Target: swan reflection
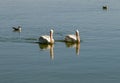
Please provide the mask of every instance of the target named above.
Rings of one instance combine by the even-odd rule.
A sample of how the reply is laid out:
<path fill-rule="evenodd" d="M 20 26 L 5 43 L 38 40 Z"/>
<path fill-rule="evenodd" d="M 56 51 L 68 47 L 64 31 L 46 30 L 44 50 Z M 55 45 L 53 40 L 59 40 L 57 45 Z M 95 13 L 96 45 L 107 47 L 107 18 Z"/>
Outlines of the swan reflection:
<path fill-rule="evenodd" d="M 67 43 L 66 41 L 65 45 L 66 43 L 66 47 L 71 48 L 72 48 L 72 47 L 76 49 L 76 54 L 79 55 L 80 51 L 80 43 Z"/>
<path fill-rule="evenodd" d="M 54 57 L 54 51 L 53 47 L 54 49 L 54 44 L 39 44 L 39 48 L 43 50 L 49 50 L 50 52 L 50 57 L 53 61 Z"/>

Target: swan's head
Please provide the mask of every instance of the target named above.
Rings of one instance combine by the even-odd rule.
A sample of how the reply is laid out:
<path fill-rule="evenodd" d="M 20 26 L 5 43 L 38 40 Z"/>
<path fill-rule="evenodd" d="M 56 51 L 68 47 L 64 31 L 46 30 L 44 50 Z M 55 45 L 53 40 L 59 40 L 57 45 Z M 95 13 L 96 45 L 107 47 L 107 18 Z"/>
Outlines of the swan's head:
<path fill-rule="evenodd" d="M 76 34 L 79 34 L 79 32 L 80 31 L 76 30 Z"/>
<path fill-rule="evenodd" d="M 50 31 L 52 34 L 54 32 L 52 28 Z"/>

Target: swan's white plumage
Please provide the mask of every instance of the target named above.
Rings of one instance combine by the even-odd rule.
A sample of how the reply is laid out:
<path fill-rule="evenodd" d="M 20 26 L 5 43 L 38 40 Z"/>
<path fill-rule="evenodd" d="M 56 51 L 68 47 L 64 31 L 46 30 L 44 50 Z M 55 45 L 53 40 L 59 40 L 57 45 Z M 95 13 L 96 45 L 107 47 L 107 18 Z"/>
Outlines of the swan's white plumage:
<path fill-rule="evenodd" d="M 80 40 L 79 32 L 80 31 L 76 30 L 76 34 L 74 35 L 75 34 L 71 35 L 72 34 L 65 36 L 65 41 L 68 42 L 74 42 L 72 43 L 78 42 L 79 44 Z"/>
<path fill-rule="evenodd" d="M 75 35 L 68 35 L 65 37 L 65 41 L 68 42 L 75 42 L 77 40 Z"/>
<path fill-rule="evenodd" d="M 53 30 L 50 30 L 50 35 L 46 35 L 40 36 L 39 41 L 40 43 L 49 44 L 53 44 L 54 43 L 53 34 Z"/>

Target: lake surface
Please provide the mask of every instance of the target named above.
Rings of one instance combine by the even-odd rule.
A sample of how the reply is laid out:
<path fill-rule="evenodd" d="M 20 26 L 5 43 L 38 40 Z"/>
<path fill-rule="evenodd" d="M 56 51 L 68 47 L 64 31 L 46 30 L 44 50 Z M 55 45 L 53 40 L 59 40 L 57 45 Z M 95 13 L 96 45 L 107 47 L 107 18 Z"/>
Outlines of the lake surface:
<path fill-rule="evenodd" d="M 120 0 L 0 0 L 0 83 L 119 83 L 120 81 L 120 22 Z M 54 29 L 54 40 L 63 40 L 67 34 L 74 34 L 77 28 L 80 32 L 81 42 L 79 45 L 75 44 L 73 45 L 62 42 L 56 41 L 54 45 L 50 46 L 51 45 L 40 45 L 37 43 L 40 35 L 49 34 L 49 29 Z M 22 28 L 22 32 L 13 32 L 12 27 L 16 27 L 20 25 Z M 102 7 L 104 5 L 108 5 L 108 9 L 103 11 Z"/>

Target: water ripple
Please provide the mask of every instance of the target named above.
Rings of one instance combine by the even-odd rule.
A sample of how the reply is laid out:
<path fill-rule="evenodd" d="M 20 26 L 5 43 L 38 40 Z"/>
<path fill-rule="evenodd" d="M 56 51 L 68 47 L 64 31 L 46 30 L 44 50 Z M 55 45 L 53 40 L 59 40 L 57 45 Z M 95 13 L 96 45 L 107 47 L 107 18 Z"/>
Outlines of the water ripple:
<path fill-rule="evenodd" d="M 10 42 L 23 43 L 33 43 L 37 41 L 37 38 L 10 38 L 4 37 L 0 37 L 0 42 Z"/>

